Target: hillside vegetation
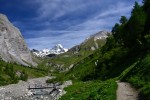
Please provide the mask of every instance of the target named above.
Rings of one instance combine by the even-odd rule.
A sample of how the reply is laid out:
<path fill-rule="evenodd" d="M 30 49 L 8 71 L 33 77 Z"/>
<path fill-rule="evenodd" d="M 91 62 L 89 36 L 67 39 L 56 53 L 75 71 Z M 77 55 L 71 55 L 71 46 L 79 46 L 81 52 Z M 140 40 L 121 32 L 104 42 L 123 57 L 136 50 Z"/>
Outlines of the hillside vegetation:
<path fill-rule="evenodd" d="M 27 81 L 28 78 L 33 78 L 45 76 L 47 75 L 46 71 L 41 69 L 29 67 L 24 66 L 13 63 L 7 63 L 1 60 L 0 61 L 0 85 L 4 85 L 16 83 L 20 80 Z"/>
<path fill-rule="evenodd" d="M 85 82 L 77 82 L 73 85 L 65 89 L 68 93 L 61 98 L 60 100 L 116 100 L 116 91 L 115 91 L 117 88 L 117 86 L 114 80 L 109 80 L 105 82 L 97 81 L 92 81 L 84 83 Z"/>
<path fill-rule="evenodd" d="M 50 60 L 47 59 L 47 64 L 52 67 L 56 69 L 53 69 L 59 71 L 64 71 L 70 67 L 70 66 L 74 66 L 75 65 L 82 60 L 92 54 L 98 49 L 102 47 L 105 43 L 106 42 L 106 38 L 107 34 L 111 34 L 108 32 L 102 31 L 98 33 L 93 35 L 94 36 L 91 36 L 79 45 L 75 46 L 70 49 L 69 50 L 68 52 L 61 54 L 53 58 L 48 59 Z M 98 35 L 100 35 L 103 34 L 102 36 L 104 36 L 100 39 L 98 37 L 101 37 Z M 96 36 L 97 38 L 99 39 L 95 39 Z"/>
<path fill-rule="evenodd" d="M 137 89 L 140 91 L 141 97 L 145 100 L 150 100 L 150 73 L 150 65 L 149 67 L 150 61 L 150 0 L 143 0 L 143 5 L 139 5 L 136 1 L 131 14 L 131 16 L 128 20 L 125 16 L 121 16 L 120 23 L 116 23 L 114 27 L 112 29 L 112 35 L 108 37 L 106 42 L 105 44 L 101 49 L 97 50 L 92 54 L 83 59 L 77 63 L 76 64 L 69 72 L 58 74 L 56 79 L 53 79 L 53 81 L 65 80 L 69 80 L 69 79 L 74 81 L 74 85 L 65 89 L 68 91 L 67 94 L 62 97 L 62 100 L 68 99 L 83 100 L 83 99 L 96 100 L 100 99 L 101 100 L 114 100 L 114 95 L 110 95 L 112 96 L 108 98 L 110 99 L 102 98 L 97 98 L 101 95 L 109 96 L 109 92 L 112 91 L 116 91 L 116 85 L 111 85 L 114 87 L 112 88 L 105 88 L 106 90 L 105 92 L 101 92 L 103 91 L 103 85 L 99 85 L 97 86 L 95 81 L 97 80 L 101 80 L 104 85 L 106 82 L 106 87 L 107 87 L 111 84 L 116 84 L 115 81 L 118 80 L 126 81 L 130 83 Z M 86 88 L 90 83 L 90 86 L 97 87 L 95 88 L 97 89 L 88 87 Z M 107 81 L 111 79 L 113 81 Z M 77 91 L 75 92 L 72 91 Z"/>
<path fill-rule="evenodd" d="M 149 100 L 150 98 L 150 54 L 147 55 L 136 64 L 134 65 L 132 65 L 128 68 L 132 68 L 129 70 L 130 71 L 126 73 L 123 78 L 119 78 L 123 81 L 126 81 L 130 83 L 137 88 L 140 89 L 142 98 L 145 100 Z"/>

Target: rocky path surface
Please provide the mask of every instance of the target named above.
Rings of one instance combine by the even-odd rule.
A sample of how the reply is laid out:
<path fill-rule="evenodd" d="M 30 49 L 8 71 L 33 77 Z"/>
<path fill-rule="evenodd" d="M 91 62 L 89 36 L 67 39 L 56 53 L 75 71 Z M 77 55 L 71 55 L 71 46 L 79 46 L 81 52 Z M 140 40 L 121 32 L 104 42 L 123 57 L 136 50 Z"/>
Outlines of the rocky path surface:
<path fill-rule="evenodd" d="M 55 97 L 55 100 L 58 99 L 61 95 L 65 94 L 65 91 L 62 89 L 65 87 L 72 84 L 72 81 L 67 81 L 63 83 L 65 84 L 59 85 L 58 83 L 54 84 L 46 84 L 46 80 L 51 78 L 53 77 L 49 77 L 48 76 L 44 77 L 32 79 L 29 79 L 27 82 L 21 81 L 20 82 L 16 84 L 12 84 L 5 86 L 1 86 L 0 89 L 0 100 L 54 100 Z M 43 85 L 48 86 L 46 85 L 52 86 L 54 85 L 55 87 L 54 88 L 46 89 L 31 90 L 27 89 L 30 87 L 34 87 L 36 85 L 34 84 L 41 86 Z M 37 95 L 36 95 L 33 93 L 41 93 Z M 47 93 L 47 95 L 44 94 Z"/>
<path fill-rule="evenodd" d="M 117 93 L 117 100 L 139 100 L 138 97 L 139 92 L 137 91 L 132 87 L 131 86 L 129 83 L 123 82 L 117 82 L 118 86 Z"/>
<path fill-rule="evenodd" d="M 29 87 L 29 84 L 33 84 L 38 83 L 42 84 L 46 82 L 45 81 L 49 78 L 51 77 L 43 77 L 41 78 L 29 79 L 27 82 L 21 81 L 20 82 L 16 84 L 12 84 L 5 86 L 1 86 L 0 89 L 0 100 L 4 98 L 10 100 L 8 99 L 12 100 L 10 99 L 15 98 L 23 96 L 27 94 L 28 92 L 27 88 Z"/>

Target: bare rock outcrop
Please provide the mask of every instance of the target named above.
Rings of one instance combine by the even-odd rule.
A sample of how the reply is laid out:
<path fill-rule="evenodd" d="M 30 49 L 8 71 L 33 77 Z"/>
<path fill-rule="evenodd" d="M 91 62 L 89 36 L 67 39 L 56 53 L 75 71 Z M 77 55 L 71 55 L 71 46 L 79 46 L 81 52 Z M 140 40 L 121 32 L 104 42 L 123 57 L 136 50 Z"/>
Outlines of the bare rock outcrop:
<path fill-rule="evenodd" d="M 14 26 L 13 25 L 8 19 L 5 15 L 1 14 L 0 15 L 0 55 L 1 59 L 2 59 L 7 62 L 15 62 L 22 65 L 27 66 L 36 66 L 37 64 L 32 61 L 31 53 L 30 52 L 22 36 L 20 31 L 19 30 L 19 29 Z"/>

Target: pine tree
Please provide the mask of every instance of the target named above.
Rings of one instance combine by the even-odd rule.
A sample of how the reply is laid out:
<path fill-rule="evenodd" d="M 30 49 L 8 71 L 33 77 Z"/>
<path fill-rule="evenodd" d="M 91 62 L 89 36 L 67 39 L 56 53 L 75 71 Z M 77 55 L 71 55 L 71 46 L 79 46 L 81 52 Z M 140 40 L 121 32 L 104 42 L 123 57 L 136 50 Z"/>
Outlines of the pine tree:
<path fill-rule="evenodd" d="M 150 34 L 150 0 L 143 0 L 144 5 L 143 6 L 145 13 L 146 11 L 146 18 L 147 16 L 146 20 L 145 27 L 145 32 L 146 34 Z"/>
<path fill-rule="evenodd" d="M 120 23 L 122 24 L 126 24 L 128 20 L 125 16 L 121 16 Z"/>
<path fill-rule="evenodd" d="M 135 1 L 135 5 L 131 15 L 131 17 L 125 26 L 125 30 L 124 28 L 125 31 L 124 38 L 125 36 L 124 41 L 127 47 L 132 47 L 136 46 L 139 47 L 139 45 L 142 45 L 143 39 L 143 38 L 145 34 L 142 33 L 144 33 L 144 29 L 146 28 L 144 28 L 146 20 L 146 13 L 144 12 L 142 7 L 136 2 Z"/>

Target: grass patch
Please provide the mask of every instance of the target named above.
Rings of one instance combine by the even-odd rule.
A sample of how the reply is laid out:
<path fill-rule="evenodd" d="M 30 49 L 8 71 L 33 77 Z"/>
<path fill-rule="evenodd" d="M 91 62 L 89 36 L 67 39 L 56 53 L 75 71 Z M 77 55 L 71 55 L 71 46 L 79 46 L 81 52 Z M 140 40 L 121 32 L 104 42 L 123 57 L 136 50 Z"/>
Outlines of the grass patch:
<path fill-rule="evenodd" d="M 67 92 L 67 94 L 66 94 L 59 99 L 62 100 L 116 100 L 116 93 L 117 85 L 115 81 L 116 80 L 109 80 L 107 81 L 97 81 L 81 82 L 75 82 L 73 85 L 66 88 L 65 89 Z"/>
<path fill-rule="evenodd" d="M 1 60 L 0 61 L 0 85 L 4 85 L 16 83 L 20 80 L 24 80 L 25 81 L 29 78 L 33 78 L 46 76 L 47 75 L 46 71 L 41 69 L 29 67 L 22 66 L 14 63 L 7 63 Z"/>
<path fill-rule="evenodd" d="M 29 78 L 33 78 L 42 77 L 46 76 L 47 74 L 45 70 L 41 70 L 36 68 L 25 67 L 21 66 L 16 66 L 13 68 L 17 71 L 22 71 L 23 70 L 28 74 Z"/>
<path fill-rule="evenodd" d="M 126 69 L 124 70 L 118 78 L 120 80 L 122 80 L 132 69 L 136 66 L 139 61 L 136 62 Z"/>

